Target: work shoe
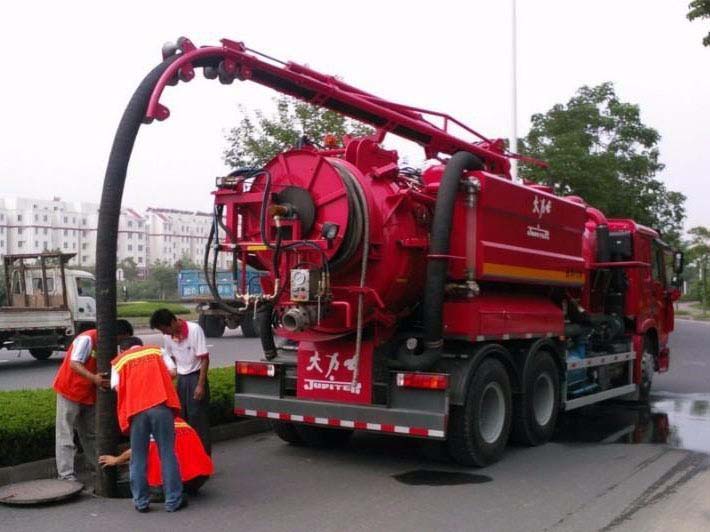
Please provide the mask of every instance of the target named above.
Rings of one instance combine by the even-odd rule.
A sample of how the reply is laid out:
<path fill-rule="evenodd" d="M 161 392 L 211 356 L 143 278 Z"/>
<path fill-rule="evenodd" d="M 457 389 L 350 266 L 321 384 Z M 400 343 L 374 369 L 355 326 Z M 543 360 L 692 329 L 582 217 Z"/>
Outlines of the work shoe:
<path fill-rule="evenodd" d="M 187 507 L 188 505 L 188 500 L 184 497 L 183 497 L 179 505 L 177 506 L 173 509 L 169 509 L 166 511 L 171 512 L 176 512 Z"/>

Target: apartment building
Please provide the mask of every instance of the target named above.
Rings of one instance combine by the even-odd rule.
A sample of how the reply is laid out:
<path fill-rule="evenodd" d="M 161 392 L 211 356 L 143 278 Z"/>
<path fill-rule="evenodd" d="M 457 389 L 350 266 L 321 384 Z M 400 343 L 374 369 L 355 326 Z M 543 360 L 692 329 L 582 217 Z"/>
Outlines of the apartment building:
<path fill-rule="evenodd" d="M 187 259 L 194 263 L 201 265 L 204 259 L 204 253 L 213 219 L 212 214 L 196 211 L 190 211 L 161 208 L 147 208 L 146 215 L 149 260 L 151 264 L 158 261 L 167 262 L 172 264 L 182 259 Z M 225 254 L 221 254 L 218 263 L 218 268 L 222 269 L 231 267 L 231 258 Z"/>
<path fill-rule="evenodd" d="M 0 197 L 0 255 L 49 251 L 58 251 L 77 254 L 69 264 L 80 267 L 92 267 L 95 263 L 98 216 L 98 204 L 64 201 L 59 198 L 49 200 L 9 197 Z M 202 264 L 205 247 L 212 222 L 212 215 L 208 213 L 160 208 L 149 208 L 143 215 L 132 208 L 124 208 L 120 215 L 117 248 L 118 263 L 130 257 L 142 271 L 159 261 L 173 264 L 183 258 L 197 264 Z M 231 259 L 222 253 L 217 266 L 221 269 L 231 267 Z"/>

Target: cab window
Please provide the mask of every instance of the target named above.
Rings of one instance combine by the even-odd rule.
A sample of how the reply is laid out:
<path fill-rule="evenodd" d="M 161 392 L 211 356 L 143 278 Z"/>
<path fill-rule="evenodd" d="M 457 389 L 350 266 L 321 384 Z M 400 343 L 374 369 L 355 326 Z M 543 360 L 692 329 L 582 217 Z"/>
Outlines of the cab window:
<path fill-rule="evenodd" d="M 653 279 L 664 285 L 666 284 L 666 273 L 664 263 L 664 248 L 654 241 L 652 249 L 652 273 Z"/>
<path fill-rule="evenodd" d="M 76 278 L 77 289 L 77 293 L 79 296 L 95 298 L 95 280 L 88 278 Z"/>

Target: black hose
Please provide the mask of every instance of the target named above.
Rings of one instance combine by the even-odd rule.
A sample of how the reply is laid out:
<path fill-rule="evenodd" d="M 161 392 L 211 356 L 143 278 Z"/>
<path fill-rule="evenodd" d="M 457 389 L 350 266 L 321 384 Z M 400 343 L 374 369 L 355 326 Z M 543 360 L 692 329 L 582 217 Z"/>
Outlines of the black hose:
<path fill-rule="evenodd" d="M 483 169 L 483 162 L 476 156 L 468 152 L 461 151 L 454 154 L 447 162 L 438 190 L 431 230 L 429 252 L 431 256 L 428 261 L 423 303 L 424 351 L 417 356 L 405 350 L 401 350 L 394 364 L 402 369 L 415 370 L 423 370 L 431 368 L 441 356 L 443 345 L 443 312 L 444 292 L 449 262 L 445 256 L 449 254 L 451 230 L 454 206 L 461 179 L 466 171 Z M 466 235 L 467 239 L 475 235 Z"/>
<path fill-rule="evenodd" d="M 257 308 L 256 317 L 256 324 L 259 334 L 264 355 L 267 360 L 271 360 L 276 357 L 278 353 L 275 343 L 272 327 L 273 305 L 271 302 L 264 302 Z"/>
<path fill-rule="evenodd" d="M 115 135 L 105 175 L 98 219 L 96 265 L 97 285 L 98 373 L 110 372 L 110 361 L 116 356 L 116 268 L 118 227 L 127 168 L 138 131 L 144 119 L 150 97 L 160 76 L 178 56 L 171 56 L 153 69 L 143 80 L 135 91 L 124 112 Z M 99 454 L 115 454 L 118 436 L 115 413 L 115 394 L 98 392 L 96 410 L 97 434 L 96 443 Z M 116 478 L 114 468 L 97 468 L 96 483 L 96 494 L 112 497 L 116 495 Z"/>

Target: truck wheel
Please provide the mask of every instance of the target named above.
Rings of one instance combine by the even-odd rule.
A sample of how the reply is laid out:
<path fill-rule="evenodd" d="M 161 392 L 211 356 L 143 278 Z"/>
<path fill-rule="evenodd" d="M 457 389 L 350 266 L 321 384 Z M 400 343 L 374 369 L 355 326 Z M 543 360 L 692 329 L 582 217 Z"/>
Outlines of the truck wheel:
<path fill-rule="evenodd" d="M 224 319 L 218 316 L 206 315 L 205 314 L 204 327 L 205 336 L 211 338 L 218 338 L 223 336 L 226 326 Z"/>
<path fill-rule="evenodd" d="M 548 441 L 554 432 L 559 412 L 560 400 L 559 373 L 556 365 L 552 357 L 548 352 L 542 350 L 535 353 L 532 360 L 530 360 L 523 376 L 523 391 L 514 403 L 514 417 L 511 438 L 516 442 L 532 446 L 540 445 Z"/>
<path fill-rule="evenodd" d="M 647 336 L 644 339 L 644 346 L 641 363 L 641 380 L 638 392 L 639 401 L 644 402 L 648 402 L 649 401 L 652 384 L 655 360 L 653 341 L 651 337 Z"/>
<path fill-rule="evenodd" d="M 271 421 L 270 424 L 273 431 L 279 438 L 290 445 L 299 446 L 303 445 L 304 443 L 303 439 L 297 430 L 295 425 L 292 423 L 280 421 Z"/>
<path fill-rule="evenodd" d="M 257 329 L 256 324 L 253 318 L 253 313 L 248 311 L 241 318 L 240 324 L 244 337 L 253 338 L 258 337 L 259 333 Z"/>
<path fill-rule="evenodd" d="M 448 451 L 453 460 L 463 465 L 483 467 L 501 459 L 507 443 L 511 427 L 512 409 L 510 378 L 503 364 L 496 359 L 489 358 L 482 363 L 470 380 L 464 405 L 452 408 L 449 422 Z"/>
<path fill-rule="evenodd" d="M 352 430 L 342 429 L 336 429 L 317 427 L 305 425 L 297 425 L 295 428 L 305 444 L 311 447 L 323 447 L 328 448 L 344 446 L 349 440 L 353 432 Z"/>
<path fill-rule="evenodd" d="M 53 349 L 49 348 L 33 348 L 29 349 L 31 356 L 38 360 L 45 360 L 50 357 L 54 353 Z"/>

